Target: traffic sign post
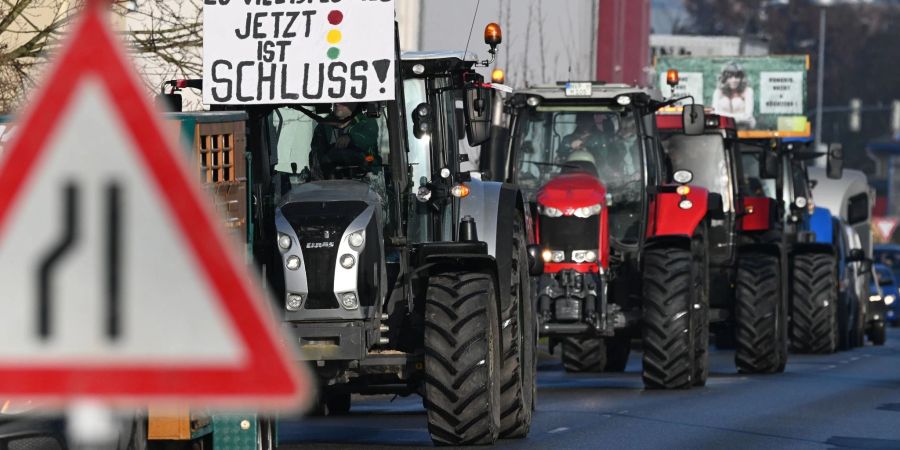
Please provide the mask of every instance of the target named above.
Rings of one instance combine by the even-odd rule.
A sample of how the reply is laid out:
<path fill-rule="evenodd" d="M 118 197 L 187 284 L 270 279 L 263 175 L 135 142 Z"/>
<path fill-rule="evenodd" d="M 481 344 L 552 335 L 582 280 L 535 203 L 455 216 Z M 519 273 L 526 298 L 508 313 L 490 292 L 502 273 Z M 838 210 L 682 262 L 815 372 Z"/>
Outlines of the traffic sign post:
<path fill-rule="evenodd" d="M 168 139 L 140 83 L 104 18 L 107 11 L 93 1 L 87 8 L 20 122 L 0 161 L 0 284 L 5 288 L 0 303 L 0 327 L 5 331 L 0 346 L 0 398 L 43 400 L 60 405 L 85 400 L 132 407 L 161 402 L 177 402 L 194 406 L 295 407 L 308 397 L 311 386 L 282 345 L 264 299 L 224 237 L 193 176 L 189 175 L 174 144 Z"/>

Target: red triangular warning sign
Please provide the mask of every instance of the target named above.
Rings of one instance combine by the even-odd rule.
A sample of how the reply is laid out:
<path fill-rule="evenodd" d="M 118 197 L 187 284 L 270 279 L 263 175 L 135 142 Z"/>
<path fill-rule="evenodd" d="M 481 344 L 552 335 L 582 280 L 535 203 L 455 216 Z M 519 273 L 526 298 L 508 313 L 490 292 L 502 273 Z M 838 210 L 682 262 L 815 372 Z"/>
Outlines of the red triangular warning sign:
<path fill-rule="evenodd" d="M 0 159 L 0 284 L 5 287 L 0 303 L 0 326 L 5 332 L 0 347 L 0 398 L 52 399 L 93 398 L 112 402 L 170 400 L 222 405 L 295 404 L 308 395 L 310 384 L 283 347 L 261 296 L 234 255 L 200 190 L 184 167 L 183 158 L 167 138 L 151 104 L 98 7 L 88 8 L 18 126 L 13 140 Z"/>

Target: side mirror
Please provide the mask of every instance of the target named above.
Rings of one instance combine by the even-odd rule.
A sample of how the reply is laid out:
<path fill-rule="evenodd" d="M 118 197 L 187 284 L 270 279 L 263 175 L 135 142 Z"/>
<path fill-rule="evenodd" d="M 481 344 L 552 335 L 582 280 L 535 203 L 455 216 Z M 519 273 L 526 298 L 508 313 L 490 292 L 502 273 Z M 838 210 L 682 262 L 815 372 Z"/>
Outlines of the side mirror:
<path fill-rule="evenodd" d="M 862 249 L 851 249 L 846 257 L 846 261 L 851 262 L 857 262 L 866 260 L 865 254 Z"/>
<path fill-rule="evenodd" d="M 770 179 L 774 179 L 778 177 L 779 171 L 779 160 L 776 152 L 769 150 L 765 150 L 760 161 L 760 172 L 761 178 Z"/>
<path fill-rule="evenodd" d="M 725 217 L 724 211 L 723 200 L 721 194 L 715 193 L 710 193 L 708 197 L 708 210 L 710 218 L 717 220 L 723 220 Z"/>
<path fill-rule="evenodd" d="M 433 129 L 433 109 L 428 103 L 420 103 L 413 111 L 413 133 L 416 138 L 420 139 L 427 135 L 430 135 Z"/>
<path fill-rule="evenodd" d="M 529 272 L 531 276 L 538 276 L 544 273 L 544 261 L 541 255 L 542 251 L 540 246 L 532 244 L 527 246 L 527 250 L 529 266 Z"/>
<path fill-rule="evenodd" d="M 466 89 L 464 100 L 465 122 L 467 136 L 469 145 L 473 147 L 480 145 L 490 139 L 491 132 L 493 105 L 492 91 L 490 88 L 478 87 L 473 86 Z"/>
<path fill-rule="evenodd" d="M 842 177 L 843 165 L 843 156 L 842 145 L 838 143 L 829 144 L 827 156 L 827 177 L 831 179 L 839 179 Z"/>
<path fill-rule="evenodd" d="M 685 135 L 700 135 L 704 133 L 705 129 L 705 114 L 703 105 L 697 104 L 684 105 L 682 121 Z"/>
<path fill-rule="evenodd" d="M 182 96 L 178 93 L 173 93 L 165 94 L 156 95 L 156 104 L 159 109 L 165 112 L 181 112 L 183 108 L 183 101 Z"/>

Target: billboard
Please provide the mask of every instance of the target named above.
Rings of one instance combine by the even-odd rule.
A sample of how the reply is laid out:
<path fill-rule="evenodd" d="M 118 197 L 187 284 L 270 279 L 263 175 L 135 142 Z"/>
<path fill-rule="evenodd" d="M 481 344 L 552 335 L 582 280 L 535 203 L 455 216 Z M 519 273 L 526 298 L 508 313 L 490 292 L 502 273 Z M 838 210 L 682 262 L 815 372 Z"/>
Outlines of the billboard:
<path fill-rule="evenodd" d="M 806 115 L 808 57 L 803 55 L 782 56 L 707 57 L 685 56 L 659 56 L 655 63 L 661 90 L 667 94 L 673 92 L 666 84 L 666 71 L 673 68 L 679 71 L 681 81 L 674 91 L 675 96 L 690 95 L 698 102 L 712 108 L 713 112 L 735 118 L 742 137 L 791 136 L 807 136 L 811 133 Z"/>

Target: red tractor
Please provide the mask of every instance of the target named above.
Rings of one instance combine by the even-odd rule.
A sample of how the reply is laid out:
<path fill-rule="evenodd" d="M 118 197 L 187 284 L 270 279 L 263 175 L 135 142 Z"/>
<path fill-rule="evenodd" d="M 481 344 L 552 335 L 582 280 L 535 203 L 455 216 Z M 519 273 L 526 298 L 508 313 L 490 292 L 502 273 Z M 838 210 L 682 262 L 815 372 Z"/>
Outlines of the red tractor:
<path fill-rule="evenodd" d="M 654 117 L 655 111 L 668 104 L 657 91 L 618 84 L 587 82 L 540 86 L 515 92 L 509 101 L 511 137 L 506 165 L 488 168 L 491 173 L 503 173 L 506 181 L 518 184 L 528 196 L 545 265 L 538 287 L 537 323 L 540 334 L 550 338 L 552 347 L 561 344 L 564 367 L 569 371 L 624 371 L 633 337 L 643 339 L 643 378 L 646 388 L 687 388 L 705 383 L 708 371 L 708 210 L 719 211 L 722 206 L 709 199 L 705 188 L 690 185 L 689 173 L 673 173 L 667 168 Z M 703 108 L 690 108 L 686 115 L 694 130 L 703 125 Z"/>
<path fill-rule="evenodd" d="M 708 231 L 710 268 L 711 320 L 718 347 L 735 348 L 735 362 L 739 371 L 746 373 L 769 373 L 782 371 L 786 360 L 786 342 L 784 284 L 781 267 L 782 260 L 777 246 L 765 245 L 766 238 L 774 229 L 775 200 L 749 187 L 759 178 L 758 174 L 744 172 L 735 122 L 732 118 L 711 114 L 705 115 L 705 133 L 691 136 L 685 134 L 682 115 L 661 111 L 657 116 L 657 123 L 672 171 L 689 171 L 694 184 L 707 188 L 711 197 L 719 197 L 721 208 L 711 222 Z"/>

